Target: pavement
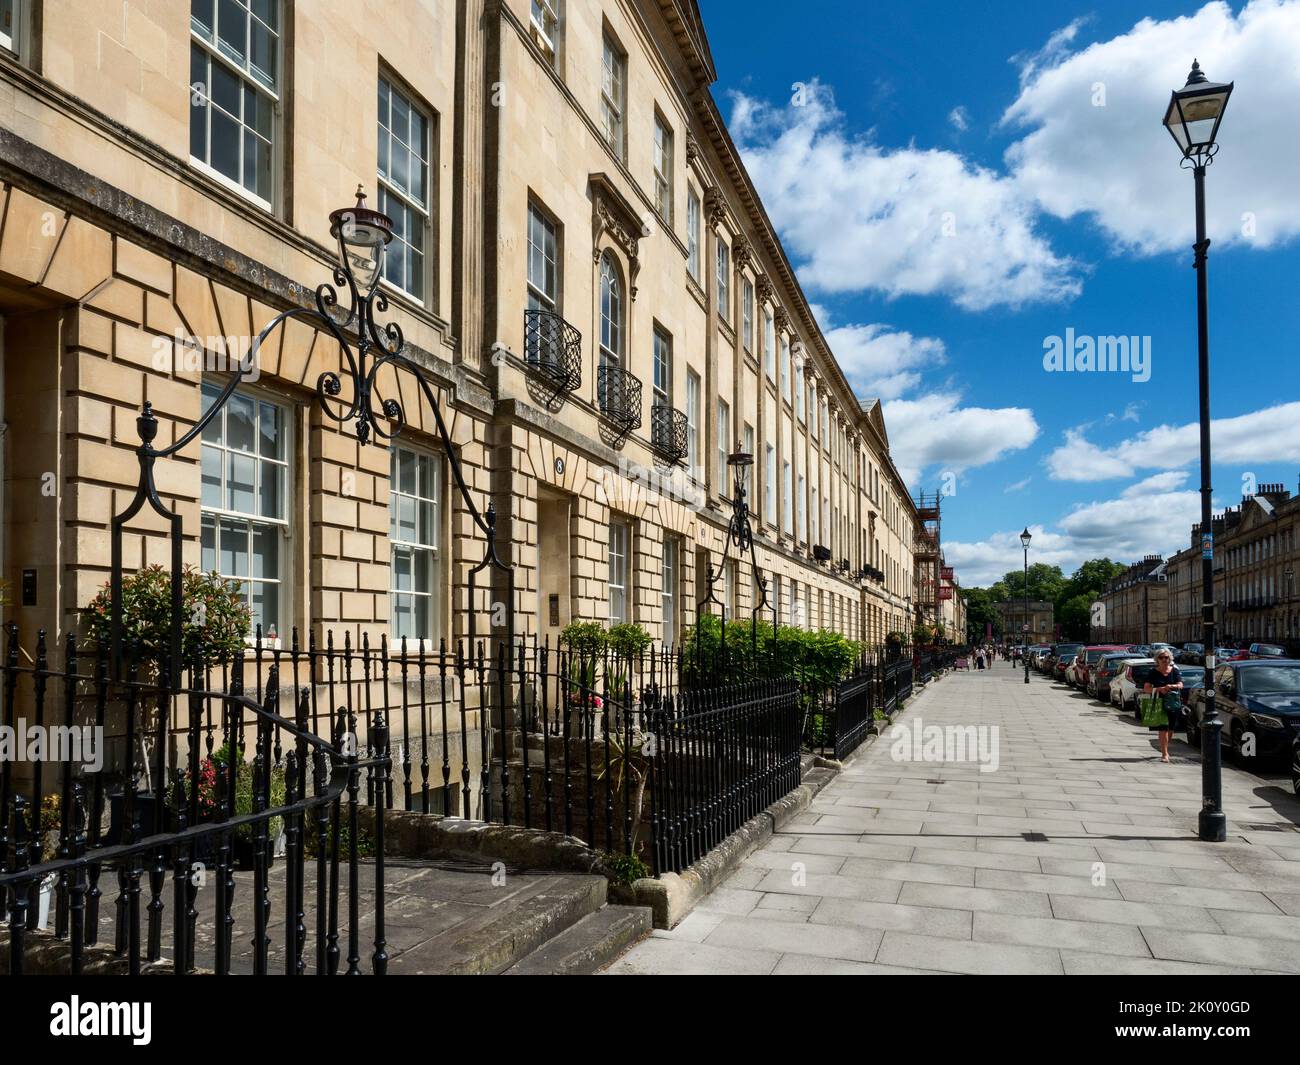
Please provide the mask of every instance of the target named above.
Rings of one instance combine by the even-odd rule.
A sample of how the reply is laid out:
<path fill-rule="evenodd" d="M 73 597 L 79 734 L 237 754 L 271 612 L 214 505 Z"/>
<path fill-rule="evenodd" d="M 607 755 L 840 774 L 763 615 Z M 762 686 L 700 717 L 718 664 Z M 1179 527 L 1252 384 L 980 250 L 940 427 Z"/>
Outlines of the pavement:
<path fill-rule="evenodd" d="M 854 757 L 812 803 L 671 931 L 656 931 L 607 969 L 608 973 L 905 974 L 1300 973 L 1300 810 L 1284 765 L 1247 771 L 1228 761 L 1222 771 L 1228 842 L 1204 844 L 1195 835 L 1201 796 L 1199 755 L 1177 737 L 1171 747 L 1172 764 L 1161 764 L 1154 735 L 1127 716 L 1033 673 L 1025 686 L 1022 671 L 1000 661 L 989 671 L 948 674 L 913 699 L 894 724 L 908 729 L 906 744 L 888 734 Z M 960 740 L 973 736 L 984 740 L 963 752 Z M 954 745 L 942 750 L 937 734 Z"/>

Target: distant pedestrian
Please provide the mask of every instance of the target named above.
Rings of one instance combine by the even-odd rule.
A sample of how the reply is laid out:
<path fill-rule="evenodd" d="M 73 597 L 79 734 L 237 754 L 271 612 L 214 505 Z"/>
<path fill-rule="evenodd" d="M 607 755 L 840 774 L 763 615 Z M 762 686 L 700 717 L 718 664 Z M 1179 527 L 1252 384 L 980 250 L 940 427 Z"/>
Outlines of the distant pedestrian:
<path fill-rule="evenodd" d="M 1143 687 L 1143 692 L 1160 696 L 1165 705 L 1167 724 L 1158 726 L 1149 726 L 1149 730 L 1158 732 L 1162 763 L 1170 763 L 1169 746 L 1173 732 L 1180 726 L 1182 713 L 1181 698 L 1165 699 L 1166 694 L 1179 692 L 1184 687 L 1180 672 L 1174 664 L 1172 652 L 1162 648 L 1156 653 L 1154 666 L 1147 675 Z"/>
<path fill-rule="evenodd" d="M 981 647 L 978 651 L 976 657 L 977 670 L 984 670 L 986 661 L 985 650 Z"/>

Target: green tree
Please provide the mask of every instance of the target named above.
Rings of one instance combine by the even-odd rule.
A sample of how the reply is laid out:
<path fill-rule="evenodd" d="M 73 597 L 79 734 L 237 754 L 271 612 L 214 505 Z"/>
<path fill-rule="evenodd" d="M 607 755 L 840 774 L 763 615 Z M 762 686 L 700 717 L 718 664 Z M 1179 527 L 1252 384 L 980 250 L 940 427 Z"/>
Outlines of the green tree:
<path fill-rule="evenodd" d="M 1061 627 L 1061 631 L 1064 637 L 1069 639 L 1088 640 L 1090 633 L 1090 620 L 1092 597 L 1088 595 L 1076 595 L 1062 602 L 1056 609 L 1056 618 Z"/>
<path fill-rule="evenodd" d="M 1028 569 L 1028 598 L 1032 601 L 1051 601 L 1055 603 L 1065 587 L 1066 579 L 1060 567 L 1043 563 L 1032 563 Z M 1009 600 L 1013 601 L 1025 599 L 1026 578 L 1025 571 L 1021 569 L 1009 571 L 993 587 L 1003 592 L 1003 601 Z"/>
<path fill-rule="evenodd" d="M 999 601 L 994 595 L 992 589 L 966 588 L 961 591 L 966 604 L 967 625 L 977 639 L 982 639 L 987 629 L 987 625 L 992 623 L 994 635 L 999 635 L 1001 631 L 1001 620 L 994 607 L 994 603 Z"/>

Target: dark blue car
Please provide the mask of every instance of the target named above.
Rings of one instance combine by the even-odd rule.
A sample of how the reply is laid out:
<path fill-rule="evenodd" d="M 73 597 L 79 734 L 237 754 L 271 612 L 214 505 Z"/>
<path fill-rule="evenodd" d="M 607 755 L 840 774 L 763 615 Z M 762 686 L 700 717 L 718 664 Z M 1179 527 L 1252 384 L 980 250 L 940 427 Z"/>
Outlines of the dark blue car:
<path fill-rule="evenodd" d="M 1224 724 L 1223 733 L 1224 743 L 1243 761 L 1293 759 L 1300 733 L 1300 659 L 1251 659 L 1224 663 L 1215 672 L 1216 707 Z M 1203 691 L 1196 691 L 1189 702 L 1188 741 L 1199 744 L 1196 733 L 1204 708 Z"/>

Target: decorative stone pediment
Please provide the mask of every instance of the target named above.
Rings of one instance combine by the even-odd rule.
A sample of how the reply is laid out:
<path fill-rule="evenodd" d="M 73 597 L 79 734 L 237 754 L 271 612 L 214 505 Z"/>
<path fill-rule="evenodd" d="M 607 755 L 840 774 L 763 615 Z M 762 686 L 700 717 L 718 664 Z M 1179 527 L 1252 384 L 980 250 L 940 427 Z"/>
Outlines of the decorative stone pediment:
<path fill-rule="evenodd" d="M 593 209 L 593 261 L 599 262 L 603 249 L 603 240 L 607 237 L 625 254 L 628 263 L 629 293 L 634 301 L 637 293 L 636 280 L 640 268 L 639 243 L 643 224 L 635 209 L 604 173 L 595 173 L 589 177 L 589 186 Z"/>

